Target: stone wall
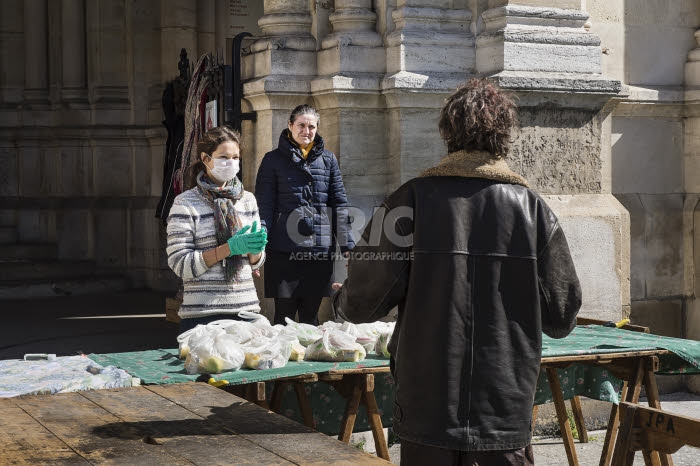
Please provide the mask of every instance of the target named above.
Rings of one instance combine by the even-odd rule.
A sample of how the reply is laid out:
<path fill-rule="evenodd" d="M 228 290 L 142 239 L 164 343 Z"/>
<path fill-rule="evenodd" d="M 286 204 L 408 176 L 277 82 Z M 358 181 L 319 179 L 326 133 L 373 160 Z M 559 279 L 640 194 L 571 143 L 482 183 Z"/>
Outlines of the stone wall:
<path fill-rule="evenodd" d="M 10 0 L 0 3 L 0 58 L 4 64 L 0 80 L 0 207 L 0 231 L 4 243 L 56 245 L 56 256 L 46 260 L 93 261 L 101 268 L 129 276 L 133 286 L 172 290 L 178 284 L 166 265 L 164 251 L 164 227 L 154 214 L 161 192 L 166 132 L 162 125 L 161 97 L 166 81 L 177 76 L 180 48 L 188 48 L 191 60 L 213 48 L 215 0 L 188 1 L 64 0 Z"/>
<path fill-rule="evenodd" d="M 611 163 L 612 191 L 629 212 L 631 237 L 631 317 L 634 323 L 650 326 L 652 333 L 698 339 L 700 335 L 696 322 L 700 321 L 696 300 L 695 266 L 698 261 L 695 233 L 695 223 L 698 195 L 697 179 L 700 173 L 694 163 L 698 149 L 696 120 L 697 90 L 700 79 L 695 63 L 700 57 L 692 50 L 698 46 L 694 36 L 700 22 L 700 3 L 690 0 L 671 2 L 650 2 L 639 0 L 612 2 L 597 0 L 588 3 L 592 23 L 591 30 L 601 36 L 604 70 L 624 83 L 626 97 L 615 106 L 612 117 Z M 662 389 L 669 390 L 684 383 L 679 378 L 665 379 Z"/>

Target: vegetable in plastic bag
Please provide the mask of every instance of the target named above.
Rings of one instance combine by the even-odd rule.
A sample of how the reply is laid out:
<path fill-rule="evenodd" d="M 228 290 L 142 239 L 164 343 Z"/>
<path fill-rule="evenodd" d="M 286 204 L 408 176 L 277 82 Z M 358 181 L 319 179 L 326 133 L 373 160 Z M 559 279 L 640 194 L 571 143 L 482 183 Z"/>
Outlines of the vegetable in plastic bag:
<path fill-rule="evenodd" d="M 224 331 L 220 328 L 216 326 L 198 325 L 197 326 L 178 335 L 177 339 L 179 346 L 179 359 L 185 359 L 190 352 L 190 348 L 202 339 L 212 338 L 214 335 L 223 333 Z"/>
<path fill-rule="evenodd" d="M 362 345 L 358 344 L 353 336 L 345 332 L 338 330 L 325 332 L 321 338 L 307 347 L 305 360 L 325 361 L 336 362 L 354 362 L 363 360 L 366 356 L 366 352 Z"/>
<path fill-rule="evenodd" d="M 384 331 L 380 333 L 376 342 L 375 351 L 377 354 L 386 358 L 390 358 L 390 353 L 388 349 L 388 344 L 392 336 L 393 332 L 393 327 L 390 331 Z"/>
<path fill-rule="evenodd" d="M 227 371 L 235 371 L 241 368 L 245 359 L 245 355 L 243 350 L 233 336 L 222 332 L 213 336 L 213 338 L 201 338 L 197 343 L 190 346 L 190 352 L 186 358 L 185 363 L 185 369 L 188 374 L 200 373 L 215 374 Z"/>
<path fill-rule="evenodd" d="M 301 344 L 306 347 L 319 339 L 323 336 L 323 332 L 318 327 L 308 324 L 302 323 L 298 323 L 288 318 L 285 318 L 288 328 L 291 329 L 298 339 Z"/>
<path fill-rule="evenodd" d="M 245 366 L 250 369 L 258 369 L 256 370 L 284 367 L 289 359 L 291 352 L 291 346 L 279 340 L 274 340 L 263 337 L 260 337 L 243 347 L 245 354 Z"/>
<path fill-rule="evenodd" d="M 295 335 L 290 334 L 280 333 L 277 337 L 282 344 L 287 344 L 290 348 L 290 352 L 289 361 L 300 361 L 304 360 L 306 349 L 303 345 L 301 345 L 298 339 Z"/>

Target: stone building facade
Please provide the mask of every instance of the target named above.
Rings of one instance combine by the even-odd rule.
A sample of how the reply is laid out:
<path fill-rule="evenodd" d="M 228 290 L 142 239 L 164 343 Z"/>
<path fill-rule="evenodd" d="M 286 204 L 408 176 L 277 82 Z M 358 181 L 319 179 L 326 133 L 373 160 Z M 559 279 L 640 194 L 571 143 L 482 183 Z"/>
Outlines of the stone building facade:
<path fill-rule="evenodd" d="M 264 153 L 274 148 L 291 108 L 302 102 L 314 104 L 321 114 L 320 132 L 339 159 L 351 203 L 367 215 L 384 196 L 446 154 L 435 125 L 442 100 L 469 75 L 486 73 L 517 94 L 522 117 L 509 161 L 554 208 L 568 235 L 584 290 L 584 315 L 612 320 L 627 316 L 661 334 L 700 339 L 700 307 L 695 269 L 700 263 L 697 222 L 700 217 L 700 2 L 693 0 L 302 0 L 3 0 L 0 4 L 0 248 L 4 256 L 52 262 L 53 270 L 66 276 L 79 270 L 127 278 L 123 285 L 171 290 L 176 283 L 163 258 L 164 228 L 154 214 L 161 191 L 165 137 L 162 121 L 161 96 L 165 82 L 176 75 L 179 50 L 186 47 L 192 59 L 226 45 L 228 38 L 244 29 L 255 34 L 242 44 L 243 110 L 256 112 L 256 122 L 243 121 L 244 184 L 252 191 L 257 167 Z M 28 281 L 36 264 L 25 270 Z"/>

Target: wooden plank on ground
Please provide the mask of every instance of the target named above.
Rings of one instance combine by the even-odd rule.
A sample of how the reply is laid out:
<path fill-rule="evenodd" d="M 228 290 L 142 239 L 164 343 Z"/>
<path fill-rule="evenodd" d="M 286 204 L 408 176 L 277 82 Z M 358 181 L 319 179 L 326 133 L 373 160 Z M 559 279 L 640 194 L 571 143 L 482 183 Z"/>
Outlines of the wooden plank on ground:
<path fill-rule="evenodd" d="M 160 446 L 145 443 L 135 427 L 127 426 L 118 418 L 86 398 L 78 392 L 45 396 L 33 396 L 16 399 L 16 404 L 82 457 L 92 463 L 115 464 L 192 464 L 185 459 L 172 454 Z"/>
<path fill-rule="evenodd" d="M 223 391 L 205 384 L 189 383 L 185 384 L 148 386 L 148 389 L 186 408 L 211 422 L 223 427 L 292 462 L 299 464 L 391 464 L 383 460 L 346 445 L 334 439 L 314 431 L 305 426 L 278 415 Z"/>
<path fill-rule="evenodd" d="M 0 402 L 0 463 L 6 464 L 88 464 L 64 443 L 14 403 L 17 398 L 2 398 Z"/>
<path fill-rule="evenodd" d="M 142 388 L 138 390 L 128 389 L 102 390 L 87 392 L 83 395 L 123 421 L 121 425 L 110 428 L 113 434 L 121 438 L 137 432 L 139 436 L 133 440 L 141 440 L 161 447 L 196 464 L 210 465 L 217 464 L 291 464 L 279 456 L 215 424 L 187 409 L 172 402 L 149 390 Z M 123 433 L 113 430 L 123 428 Z"/>
<path fill-rule="evenodd" d="M 44 465 L 57 466 L 90 465 L 91 463 L 84 459 L 79 455 L 72 451 L 55 451 L 43 449 L 35 451 L 14 451 L 0 452 L 0 464 L 4 465 L 23 466 L 29 466 Z"/>

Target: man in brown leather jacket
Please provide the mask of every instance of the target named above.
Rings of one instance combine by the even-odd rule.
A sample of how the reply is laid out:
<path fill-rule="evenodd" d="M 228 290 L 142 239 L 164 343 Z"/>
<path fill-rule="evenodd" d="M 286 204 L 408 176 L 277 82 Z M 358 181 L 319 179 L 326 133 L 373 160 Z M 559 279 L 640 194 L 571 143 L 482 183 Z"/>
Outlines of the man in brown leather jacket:
<path fill-rule="evenodd" d="M 531 413 L 540 362 L 542 332 L 559 339 L 572 331 L 581 302 L 581 290 L 567 242 L 557 219 L 541 197 L 527 187 L 526 180 L 509 169 L 506 160 L 512 127 L 516 124 L 516 108 L 512 99 L 490 80 L 472 79 L 448 98 L 440 116 L 439 130 L 448 147 L 448 156 L 391 194 L 372 218 L 350 260 L 347 280 L 333 299 L 338 317 L 355 323 L 377 321 L 398 305 L 398 320 L 389 347 L 396 386 L 393 429 L 401 440 L 401 464 L 462 464 L 473 465 L 532 464 Z"/>

